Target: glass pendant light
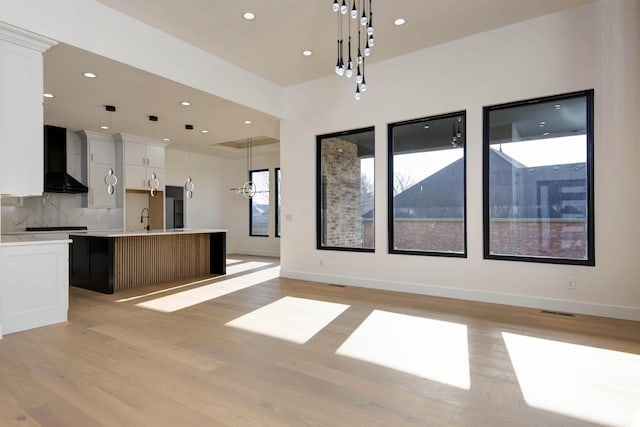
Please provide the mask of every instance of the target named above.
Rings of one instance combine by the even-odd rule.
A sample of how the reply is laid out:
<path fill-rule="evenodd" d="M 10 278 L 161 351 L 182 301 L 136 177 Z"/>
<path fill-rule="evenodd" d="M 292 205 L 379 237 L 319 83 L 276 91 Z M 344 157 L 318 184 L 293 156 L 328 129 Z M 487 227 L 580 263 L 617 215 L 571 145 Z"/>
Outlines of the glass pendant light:
<path fill-rule="evenodd" d="M 368 0 L 368 10 L 366 7 L 367 0 L 361 0 L 358 6 L 358 0 L 352 0 L 350 9 L 348 5 L 348 0 L 334 0 L 332 4 L 332 11 L 338 12 L 337 37 L 337 58 L 335 67 L 335 71 L 338 76 L 345 76 L 350 79 L 355 75 L 356 84 L 355 99 L 359 100 L 363 92 L 367 91 L 367 83 L 364 74 L 364 66 L 365 58 L 370 56 L 375 42 L 373 24 L 372 0 Z M 351 38 L 351 25 L 355 25 L 358 31 L 357 48 L 354 46 L 355 52 L 351 51 L 352 47 Z M 344 28 L 345 22 L 348 26 L 348 32 L 347 55 L 344 54 Z M 355 54 L 355 63 L 352 59 Z M 343 60 L 346 55 L 347 61 Z M 342 15 L 347 15 L 343 19 Z M 349 23 L 353 20 L 353 24 Z"/>
<path fill-rule="evenodd" d="M 362 26 L 366 26 L 368 22 L 368 20 L 365 10 L 364 4 L 365 0 L 362 0 L 362 15 L 360 19 L 360 22 Z"/>
<path fill-rule="evenodd" d="M 338 77 L 344 75 L 345 69 L 344 70 L 343 51 L 342 47 L 343 45 L 343 39 L 339 40 L 339 62 L 337 70 Z"/>
<path fill-rule="evenodd" d="M 371 3 L 371 0 L 369 0 L 369 20 L 367 28 L 367 33 L 369 36 L 373 35 L 374 30 L 373 25 L 373 15 Z"/>
<path fill-rule="evenodd" d="M 337 43 L 337 60 L 335 69 L 336 75 L 337 73 L 340 77 L 340 72 L 339 70 L 341 65 L 340 62 L 340 41 L 338 38 Z"/>
<path fill-rule="evenodd" d="M 349 36 L 348 43 L 348 59 L 346 71 L 346 76 L 347 78 L 351 78 L 353 73 L 353 69 L 352 64 L 353 64 L 351 56 L 351 36 Z"/>
<path fill-rule="evenodd" d="M 361 92 L 365 92 L 367 90 L 367 86 L 365 78 L 365 64 L 363 61 L 362 74 L 362 80 L 360 84 L 360 88 Z"/>

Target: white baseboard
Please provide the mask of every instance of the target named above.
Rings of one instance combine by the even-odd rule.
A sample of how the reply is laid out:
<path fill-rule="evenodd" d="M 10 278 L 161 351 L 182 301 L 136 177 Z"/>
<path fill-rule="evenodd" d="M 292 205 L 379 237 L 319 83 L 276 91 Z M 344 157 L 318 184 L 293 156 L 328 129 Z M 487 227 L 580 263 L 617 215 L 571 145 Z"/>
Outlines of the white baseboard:
<path fill-rule="evenodd" d="M 258 256 L 271 257 L 280 258 L 280 251 L 263 251 L 251 249 L 235 249 L 232 251 L 227 251 L 227 255 L 243 255 Z"/>
<path fill-rule="evenodd" d="M 508 294 L 477 290 L 441 287 L 421 284 L 393 282 L 356 277 L 312 273 L 281 269 L 280 276 L 286 278 L 375 289 L 411 293 L 432 296 L 508 305 L 569 313 L 590 315 L 636 321 L 640 321 L 640 308 L 636 307 L 611 305 L 523 295 Z"/>

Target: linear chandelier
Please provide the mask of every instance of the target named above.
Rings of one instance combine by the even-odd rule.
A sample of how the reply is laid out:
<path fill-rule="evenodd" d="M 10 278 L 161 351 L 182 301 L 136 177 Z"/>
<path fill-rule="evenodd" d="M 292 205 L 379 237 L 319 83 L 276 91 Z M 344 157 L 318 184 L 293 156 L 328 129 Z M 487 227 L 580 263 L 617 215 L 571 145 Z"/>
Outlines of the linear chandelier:
<path fill-rule="evenodd" d="M 337 13 L 338 20 L 337 31 L 337 60 L 335 70 L 336 74 L 341 77 L 345 76 L 350 79 L 353 75 L 354 69 L 352 50 L 352 27 L 351 22 L 353 21 L 357 30 L 357 48 L 355 56 L 356 60 L 356 88 L 354 96 L 357 101 L 361 98 L 361 93 L 367 91 L 367 85 L 365 77 L 365 58 L 371 55 L 371 49 L 374 45 L 374 32 L 373 23 L 372 0 L 368 0 L 368 12 L 365 7 L 367 0 L 360 0 L 360 10 L 356 7 L 357 0 L 352 0 L 352 6 L 350 12 L 347 3 L 348 0 L 342 0 L 341 5 L 338 0 L 334 0 L 332 6 L 333 12 Z M 344 33 L 345 19 L 348 37 L 347 42 L 347 62 L 344 61 Z"/>

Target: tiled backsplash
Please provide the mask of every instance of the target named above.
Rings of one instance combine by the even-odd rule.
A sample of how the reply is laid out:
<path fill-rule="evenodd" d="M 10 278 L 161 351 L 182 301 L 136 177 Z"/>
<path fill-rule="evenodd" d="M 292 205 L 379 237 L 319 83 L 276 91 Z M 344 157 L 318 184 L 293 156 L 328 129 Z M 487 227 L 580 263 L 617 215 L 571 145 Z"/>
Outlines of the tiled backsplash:
<path fill-rule="evenodd" d="M 25 231 L 25 227 L 60 226 L 87 226 L 89 230 L 106 230 L 123 229 L 123 209 L 91 209 L 82 207 L 82 194 L 67 194 L 45 193 L 43 197 L 27 197 L 23 198 L 22 206 L 7 206 L 0 201 L 1 207 L 1 229 L 2 233 Z"/>

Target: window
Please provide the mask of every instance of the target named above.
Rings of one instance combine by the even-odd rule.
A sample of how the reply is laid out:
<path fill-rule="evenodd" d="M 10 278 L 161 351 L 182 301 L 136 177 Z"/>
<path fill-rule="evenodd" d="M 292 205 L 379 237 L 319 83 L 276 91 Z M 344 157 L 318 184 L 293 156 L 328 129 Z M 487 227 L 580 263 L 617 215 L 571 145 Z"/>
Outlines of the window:
<path fill-rule="evenodd" d="M 594 265 L 593 178 L 593 90 L 488 107 L 484 109 L 484 258 L 571 264 Z"/>
<path fill-rule="evenodd" d="M 465 136 L 466 112 L 459 112 L 450 114 L 389 124 L 388 187 L 389 252 L 422 255 L 466 256 L 465 189 Z"/>
<path fill-rule="evenodd" d="M 259 236 L 268 237 L 269 223 L 269 170 L 251 170 L 249 178 L 255 185 L 255 195 L 249 199 L 250 215 L 250 236 Z"/>
<path fill-rule="evenodd" d="M 323 249 L 374 252 L 374 128 L 362 129 L 332 134 L 317 136 L 317 249 Z"/>
<path fill-rule="evenodd" d="M 275 169 L 276 175 L 275 197 L 276 205 L 275 219 L 276 225 L 275 234 L 276 238 L 281 236 L 281 171 L 280 167 Z"/>

